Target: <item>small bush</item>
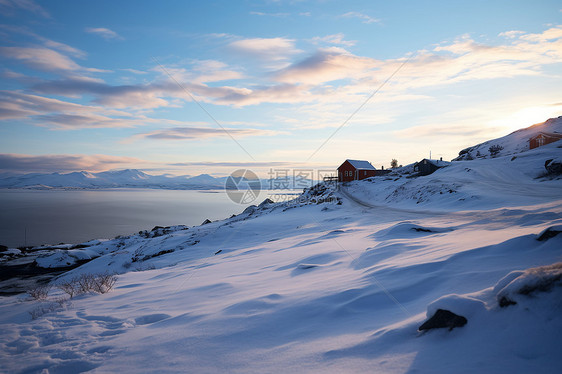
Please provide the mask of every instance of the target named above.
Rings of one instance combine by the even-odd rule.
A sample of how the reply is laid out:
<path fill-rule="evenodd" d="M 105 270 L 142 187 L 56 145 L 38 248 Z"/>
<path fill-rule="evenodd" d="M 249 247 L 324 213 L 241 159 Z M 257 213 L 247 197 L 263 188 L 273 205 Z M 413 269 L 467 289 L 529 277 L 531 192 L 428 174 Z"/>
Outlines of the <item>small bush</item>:
<path fill-rule="evenodd" d="M 496 156 L 504 148 L 501 146 L 496 144 L 489 147 L 489 152 L 492 157 Z"/>
<path fill-rule="evenodd" d="M 32 319 L 34 320 L 44 315 L 45 314 L 55 311 L 60 308 L 60 304 L 58 303 L 47 303 L 47 304 L 39 306 L 29 311 L 29 315 L 30 314 Z"/>
<path fill-rule="evenodd" d="M 69 295 L 71 299 L 72 297 L 90 292 L 94 292 L 102 294 L 109 292 L 113 287 L 117 279 L 117 275 L 106 273 L 101 274 L 83 274 L 68 281 L 59 284 L 58 288 Z"/>
<path fill-rule="evenodd" d="M 72 298 L 77 295 L 78 295 L 78 289 L 76 279 L 75 279 L 68 281 L 58 284 L 58 288 L 69 295 L 70 298 Z"/>
<path fill-rule="evenodd" d="M 33 288 L 26 291 L 31 297 L 37 300 L 43 300 L 47 298 L 48 294 L 52 288 L 52 284 L 46 284 L 44 285 L 39 285 Z"/>

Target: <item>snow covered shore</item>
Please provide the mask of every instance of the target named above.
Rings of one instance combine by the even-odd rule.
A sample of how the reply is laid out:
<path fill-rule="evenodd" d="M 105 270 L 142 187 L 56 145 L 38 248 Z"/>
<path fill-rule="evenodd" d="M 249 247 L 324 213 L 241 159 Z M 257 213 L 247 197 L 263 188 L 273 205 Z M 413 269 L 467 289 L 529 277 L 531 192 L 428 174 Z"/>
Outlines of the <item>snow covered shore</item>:
<path fill-rule="evenodd" d="M 54 284 L 84 274 L 114 272 L 120 275 L 113 290 L 104 294 L 84 294 L 71 298 L 55 287 L 45 300 L 33 300 L 27 295 L 0 297 L 0 372 L 13 373 L 133 372 L 138 373 L 222 372 L 241 373 L 287 372 L 475 373 L 550 373 L 562 371 L 559 337 L 562 326 L 562 289 L 557 267 L 526 270 L 562 262 L 562 178 L 543 176 L 545 160 L 560 157 L 561 148 L 553 144 L 527 152 L 494 158 L 457 162 L 426 177 L 410 178 L 405 174 L 351 183 L 341 189 L 317 188 L 304 194 L 302 202 L 290 205 L 265 203 L 236 217 L 195 227 L 179 226 L 96 242 L 37 260 L 46 267 L 91 255 L 96 258 L 62 275 Z M 461 327 L 420 332 L 417 328 L 440 308 L 465 317 L 468 323 Z M 521 293 L 522 288 L 539 284 L 548 277 L 549 285 Z M 503 296 L 514 302 L 499 306 Z"/>

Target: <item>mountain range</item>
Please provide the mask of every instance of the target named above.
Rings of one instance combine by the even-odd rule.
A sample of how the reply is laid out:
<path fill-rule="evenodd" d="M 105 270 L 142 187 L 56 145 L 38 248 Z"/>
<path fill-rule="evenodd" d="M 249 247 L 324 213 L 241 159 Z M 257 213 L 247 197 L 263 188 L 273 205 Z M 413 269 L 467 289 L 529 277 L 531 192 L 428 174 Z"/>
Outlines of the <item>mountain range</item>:
<path fill-rule="evenodd" d="M 136 169 L 124 169 L 126 170 L 108 171 L 93 173 L 85 171 L 66 173 L 50 173 L 46 174 L 42 173 L 33 173 L 21 175 L 9 174 L 0 174 L 0 188 L 35 188 L 39 189 L 60 188 L 80 188 L 87 189 L 110 188 L 153 188 L 176 189 L 209 189 L 224 188 L 227 177 L 216 177 L 206 174 L 195 176 L 151 175 Z"/>

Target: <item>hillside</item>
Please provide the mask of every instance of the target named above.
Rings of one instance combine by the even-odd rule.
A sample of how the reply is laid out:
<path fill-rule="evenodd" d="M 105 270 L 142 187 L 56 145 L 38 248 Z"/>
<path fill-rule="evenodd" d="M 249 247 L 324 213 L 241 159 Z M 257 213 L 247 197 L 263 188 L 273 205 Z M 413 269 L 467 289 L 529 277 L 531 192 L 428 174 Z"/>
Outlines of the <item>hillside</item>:
<path fill-rule="evenodd" d="M 515 131 L 508 135 L 495 139 L 461 150 L 455 161 L 464 160 L 469 160 L 475 158 L 487 158 L 491 157 L 490 150 L 490 146 L 498 146 L 502 149 L 496 154 L 499 156 L 504 156 L 516 154 L 529 150 L 529 139 L 541 132 L 562 134 L 562 116 L 549 119 L 547 121 L 533 125 L 529 127 Z"/>
<path fill-rule="evenodd" d="M 557 143 L 514 154 L 525 136 L 515 133 L 501 139 L 506 155 L 456 162 L 425 177 L 415 177 L 407 167 L 388 175 L 338 186 L 322 184 L 306 191 L 296 202 L 274 204 L 267 201 L 229 219 L 193 227 L 179 226 L 159 228 L 109 240 L 97 240 L 47 253 L 37 260 L 38 266 L 54 268 L 85 258 L 92 260 L 60 276 L 52 284 L 60 284 L 83 274 L 115 273 L 119 275 L 113 291 L 102 294 L 88 293 L 71 298 L 54 286 L 45 300 L 33 300 L 27 294 L 0 298 L 0 359 L 6 372 L 129 372 L 142 373 L 219 372 L 242 373 L 284 372 L 471 373 L 550 373 L 562 371 L 558 340 L 562 323 L 562 234 L 562 177 L 545 171 L 545 160 L 560 159 L 561 149 Z M 417 330 L 441 308 L 465 319 L 463 327 Z"/>

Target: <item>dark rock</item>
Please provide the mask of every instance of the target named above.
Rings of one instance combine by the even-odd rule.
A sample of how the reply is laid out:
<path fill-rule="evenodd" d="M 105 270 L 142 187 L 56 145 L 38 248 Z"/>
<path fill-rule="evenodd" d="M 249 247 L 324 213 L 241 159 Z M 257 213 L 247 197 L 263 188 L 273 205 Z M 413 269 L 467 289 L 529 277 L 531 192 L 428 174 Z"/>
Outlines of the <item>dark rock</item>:
<path fill-rule="evenodd" d="M 215 255 L 216 255 L 222 252 L 222 249 L 217 251 L 216 250 Z"/>
<path fill-rule="evenodd" d="M 544 166 L 549 175 L 558 175 L 562 174 L 562 162 L 556 161 L 552 160 L 554 159 L 550 159 L 546 161 Z"/>
<path fill-rule="evenodd" d="M 503 308 L 511 305 L 515 305 L 518 304 L 514 301 L 505 296 L 504 296 L 499 299 L 499 306 Z"/>
<path fill-rule="evenodd" d="M 561 231 L 553 227 L 550 227 L 546 229 L 540 234 L 539 235 L 537 239 L 539 241 L 545 241 L 554 237 L 558 235 Z"/>
<path fill-rule="evenodd" d="M 4 252 L 7 251 L 8 247 L 3 245 L 0 245 L 0 252 Z"/>
<path fill-rule="evenodd" d="M 266 207 L 266 206 L 274 203 L 271 199 L 267 198 L 257 206 L 260 208 Z"/>
<path fill-rule="evenodd" d="M 256 205 L 251 205 L 244 209 L 245 210 L 241 213 L 243 214 L 247 214 L 250 215 L 255 212 L 256 208 L 257 209 Z"/>
<path fill-rule="evenodd" d="M 213 222 L 208 219 L 204 219 L 206 220 L 200 225 L 205 225 Z"/>
<path fill-rule="evenodd" d="M 419 232 L 433 232 L 432 230 L 420 227 L 413 227 L 412 230 Z"/>
<path fill-rule="evenodd" d="M 83 244 L 77 244 L 72 246 L 68 249 L 80 249 L 87 248 L 91 245 Z"/>
<path fill-rule="evenodd" d="M 451 330 L 456 327 L 462 327 L 467 323 L 467 319 L 464 317 L 443 309 L 438 309 L 434 315 L 429 319 L 422 324 L 418 329 L 420 331 L 433 329 L 436 328 L 448 328 Z"/>
<path fill-rule="evenodd" d="M 562 262 L 550 265 L 527 269 L 523 274 L 513 280 L 512 282 L 518 279 L 523 279 L 523 280 L 531 274 L 535 280 L 527 282 L 523 281 L 520 287 L 516 290 L 506 291 L 502 290 L 497 296 L 499 307 L 505 307 L 517 304 L 517 302 L 513 300 L 518 295 L 523 295 L 527 296 L 543 292 L 548 292 L 554 287 L 562 286 Z"/>

